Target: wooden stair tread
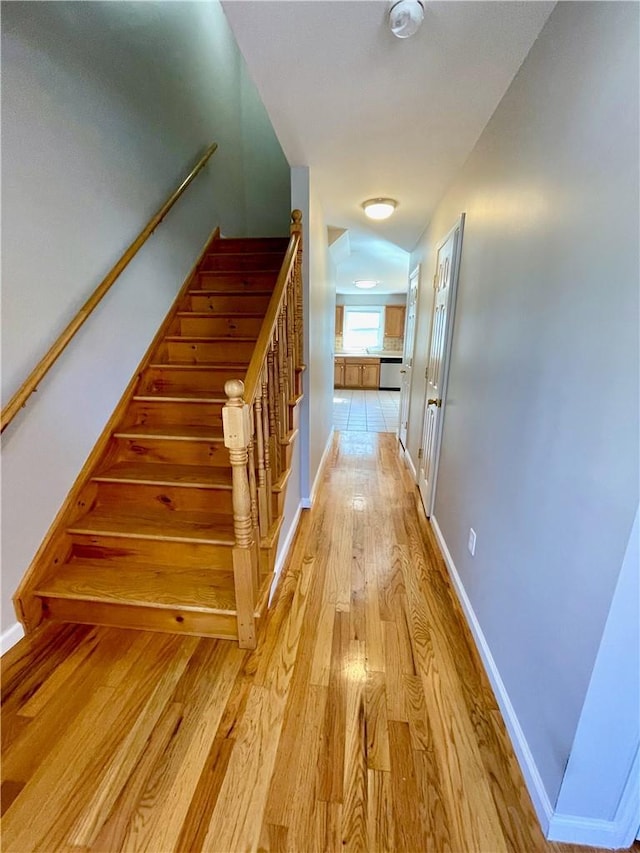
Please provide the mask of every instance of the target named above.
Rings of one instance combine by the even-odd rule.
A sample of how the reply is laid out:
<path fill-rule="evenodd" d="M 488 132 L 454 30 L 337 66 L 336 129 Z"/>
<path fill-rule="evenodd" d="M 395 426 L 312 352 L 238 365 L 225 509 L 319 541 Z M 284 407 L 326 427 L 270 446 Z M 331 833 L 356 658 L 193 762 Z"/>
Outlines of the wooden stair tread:
<path fill-rule="evenodd" d="M 272 492 L 281 492 L 285 490 L 286 486 L 291 474 L 292 469 L 289 466 L 281 475 L 272 485 Z"/>
<path fill-rule="evenodd" d="M 218 370 L 223 371 L 236 370 L 244 374 L 246 370 L 249 360 L 241 362 L 185 363 L 178 362 L 174 363 L 164 362 L 151 362 L 148 367 L 155 369 L 164 369 L 190 371 L 209 371 L 214 372 Z"/>
<path fill-rule="evenodd" d="M 289 242 L 290 238 L 286 236 L 268 237 L 257 236 L 241 237 L 227 237 L 221 236 L 216 241 L 211 244 L 210 251 L 215 253 L 220 248 L 227 246 L 239 245 L 243 247 L 259 244 L 262 246 L 272 246 L 273 249 L 260 248 L 259 251 L 279 251 L 284 252 Z"/>
<path fill-rule="evenodd" d="M 201 612 L 235 614 L 235 596 L 233 572 L 207 569 L 182 569 L 169 566 L 146 566 L 133 563 L 117 569 L 101 560 L 79 560 L 75 559 L 60 568 L 56 576 L 42 584 L 35 590 L 35 594 L 46 597 L 159 608 L 176 608 Z"/>
<path fill-rule="evenodd" d="M 225 253 L 232 256 L 236 255 L 244 257 L 257 254 L 278 253 L 283 254 L 282 249 L 270 250 L 257 249 L 254 251 L 245 251 Z M 217 244 L 213 244 L 208 250 L 206 256 L 218 254 L 215 250 Z M 219 238 L 224 241 L 226 239 L 231 240 L 238 239 L 236 238 Z M 243 238 L 249 240 L 252 238 Z M 257 240 L 261 238 L 253 238 Z"/>
<path fill-rule="evenodd" d="M 217 312 L 213 316 L 219 319 L 230 318 L 264 318 L 264 312 L 249 312 L 227 311 Z M 180 311 L 175 315 L 180 318 L 194 318 L 211 319 L 212 315 L 211 312 L 185 311 Z M 203 291 L 195 291 L 200 293 Z"/>
<path fill-rule="evenodd" d="M 136 438 L 182 440 L 186 441 L 193 440 L 212 442 L 223 442 L 222 430 L 211 427 L 184 425 L 179 424 L 175 425 L 168 424 L 160 426 L 137 425 L 118 428 L 113 434 L 115 438 Z"/>
<path fill-rule="evenodd" d="M 195 403 L 218 404 L 224 404 L 228 401 L 226 397 L 218 396 L 203 396 L 202 392 L 198 391 L 189 392 L 185 391 L 175 394 L 169 394 L 165 391 L 160 391 L 154 394 L 149 392 L 143 394 L 135 395 L 132 399 L 139 402 Z"/>
<path fill-rule="evenodd" d="M 221 291 L 215 288 L 208 287 L 206 288 L 201 288 L 191 289 L 187 292 L 189 296 L 207 296 L 212 295 L 216 296 L 220 295 L 229 296 L 249 297 L 262 296 L 272 296 L 272 290 L 263 290 L 249 291 L 242 289 L 227 290 Z"/>
<path fill-rule="evenodd" d="M 156 510 L 146 507 L 129 506 L 120 508 L 98 506 L 72 524 L 67 529 L 71 534 L 104 535 L 127 538 L 154 539 L 164 541 L 198 542 L 206 544 L 232 545 L 234 541 L 232 516 L 198 511 L 169 511 L 163 508 Z"/>
<path fill-rule="evenodd" d="M 225 343 L 234 342 L 257 342 L 257 336 L 226 336 L 222 335 L 214 336 L 198 336 L 176 335 L 170 335 L 165 338 L 165 341 L 173 342 L 194 343 L 212 343 L 221 342 Z"/>
<path fill-rule="evenodd" d="M 180 464 L 136 462 L 120 462 L 94 476 L 93 480 L 100 482 L 123 483 L 134 483 L 160 485 L 166 485 L 231 490 L 232 474 L 231 469 L 217 467 Z"/>

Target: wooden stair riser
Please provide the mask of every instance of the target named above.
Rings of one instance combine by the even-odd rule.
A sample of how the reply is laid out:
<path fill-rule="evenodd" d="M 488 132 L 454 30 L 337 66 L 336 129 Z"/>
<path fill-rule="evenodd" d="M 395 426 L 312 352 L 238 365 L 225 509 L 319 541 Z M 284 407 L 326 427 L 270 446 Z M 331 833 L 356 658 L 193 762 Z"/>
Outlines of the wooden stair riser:
<path fill-rule="evenodd" d="M 257 337 L 263 320 L 262 316 L 249 317 L 235 316 L 224 317 L 216 316 L 202 316 L 195 314 L 181 313 L 178 317 L 180 334 L 186 336 L 216 336 L 233 338 L 234 337 Z"/>
<path fill-rule="evenodd" d="M 239 340 L 229 339 L 212 341 L 167 340 L 163 346 L 164 356 L 163 361 L 170 363 L 212 364 L 216 362 L 227 361 L 235 363 L 244 363 L 248 365 L 255 347 L 255 340 Z"/>
<path fill-rule="evenodd" d="M 229 453 L 223 442 L 211 442 L 205 441 L 140 438 L 120 438 L 115 440 L 118 461 L 144 460 L 155 463 L 183 464 L 188 465 L 208 465 L 227 468 L 229 464 Z"/>
<path fill-rule="evenodd" d="M 289 429 L 297 431 L 299 429 L 300 421 L 300 412 L 299 399 L 294 402 L 289 402 Z"/>
<path fill-rule="evenodd" d="M 295 447 L 295 442 L 298 430 L 297 429 L 291 431 L 285 442 L 280 445 L 281 470 L 285 470 L 290 469 Z"/>
<path fill-rule="evenodd" d="M 235 254 L 241 252 L 279 252 L 281 262 L 288 245 L 289 237 L 273 237 L 253 238 L 249 238 L 221 238 L 211 247 L 211 251 L 217 254 L 228 253 Z"/>
<path fill-rule="evenodd" d="M 206 291 L 200 293 L 196 290 L 190 291 L 188 308 L 192 311 L 201 313 L 224 314 L 232 312 L 239 314 L 245 313 L 250 314 L 265 313 L 270 299 L 271 294 L 263 292 L 250 294 L 238 293 L 221 293 Z"/>
<path fill-rule="evenodd" d="M 140 425 L 159 426 L 166 424 L 200 426 L 213 428 L 218 432 L 222 433 L 222 411 L 223 403 L 202 403 L 194 401 L 165 401 L 161 399 L 157 401 L 142 401 L 134 400 L 128 409 L 121 427 Z"/>
<path fill-rule="evenodd" d="M 284 510 L 286 495 L 286 490 L 276 492 L 275 490 L 272 494 L 272 511 L 273 517 L 277 517 L 283 514 Z"/>
<path fill-rule="evenodd" d="M 240 253 L 234 254 L 230 253 L 208 254 L 202 264 L 201 271 L 265 271 L 271 270 L 278 273 L 282 264 L 283 256 L 280 252 L 256 252 L 254 253 Z"/>
<path fill-rule="evenodd" d="M 223 293 L 227 292 L 246 293 L 265 291 L 272 292 L 277 279 L 277 272 L 273 270 L 261 271 L 246 271 L 235 272 L 205 271 L 199 273 L 196 282 L 196 288 Z"/>
<path fill-rule="evenodd" d="M 269 577 L 273 574 L 275 567 L 275 562 L 277 554 L 278 539 L 274 543 L 267 546 L 261 544 L 259 551 L 259 567 L 260 583 L 264 582 Z"/>
<path fill-rule="evenodd" d="M 169 518 L 171 513 L 183 511 L 198 511 L 232 515 L 231 489 L 229 489 L 123 483 L 109 483 L 99 482 L 98 487 L 97 505 L 106 507 L 110 506 L 120 510 L 128 506 L 164 510 Z"/>
<path fill-rule="evenodd" d="M 282 475 L 279 480 L 273 484 L 271 497 L 272 503 L 272 509 L 273 519 L 283 515 L 286 496 L 286 491 L 291 472 L 291 468 L 288 468 Z"/>
<path fill-rule="evenodd" d="M 155 394 L 162 396 L 179 396 L 183 394 L 199 394 L 205 397 L 212 397 L 219 398 L 224 396 L 224 385 L 227 380 L 240 378 L 243 374 L 243 366 L 223 367 L 205 370 L 186 370 L 177 366 L 167 365 L 156 365 L 145 370 L 137 390 L 137 396 L 143 396 Z"/>
<path fill-rule="evenodd" d="M 182 569 L 206 568 L 215 571 L 229 571 L 232 567 L 232 551 L 231 546 L 167 541 L 154 539 L 138 539 L 97 534 L 87 534 L 75 533 L 70 535 L 70 556 L 80 559 L 108 561 L 118 571 L 133 563 L 151 566 L 173 564 L 178 572 Z"/>
<path fill-rule="evenodd" d="M 224 639 L 237 639 L 237 622 L 235 614 L 224 615 L 193 612 L 185 609 L 174 608 L 168 609 L 149 606 L 107 604 L 100 602 L 74 600 L 41 596 L 45 617 L 54 621 L 79 623 L 140 630 L 149 630 L 158 632 Z"/>

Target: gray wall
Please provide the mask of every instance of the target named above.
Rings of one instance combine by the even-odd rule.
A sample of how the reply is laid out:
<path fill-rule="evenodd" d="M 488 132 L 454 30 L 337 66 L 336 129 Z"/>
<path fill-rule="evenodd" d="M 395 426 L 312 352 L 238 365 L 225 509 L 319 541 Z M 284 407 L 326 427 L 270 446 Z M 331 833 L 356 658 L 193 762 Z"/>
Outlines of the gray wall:
<path fill-rule="evenodd" d="M 115 286 L 3 437 L 3 563 L 2 622 L 5 627 L 14 622 L 11 596 L 209 233 L 218 223 L 226 234 L 288 234 L 290 203 L 290 171 L 218 3 L 12 3 L 2 5 L 2 368 L 2 398 L 5 403 L 111 266 L 212 140 L 219 142 L 218 152 Z"/>
<path fill-rule="evenodd" d="M 307 369 L 304 375 L 304 396 L 301 413 L 301 498 L 308 505 L 326 446 L 332 431 L 333 405 L 333 363 L 336 273 L 327 242 L 327 228 L 323 210 L 315 190 L 313 170 L 306 166 L 292 167 L 292 198 L 295 206 L 303 211 L 305 249 L 303 270 L 304 284 L 305 361 Z"/>
<path fill-rule="evenodd" d="M 626 548 L 638 500 L 638 5 L 629 3 L 559 3 L 412 255 L 411 266 L 423 264 L 408 450 L 415 464 L 420 440 L 435 248 L 464 210 L 466 221 L 435 514 L 520 722 L 552 805 L 556 801 Z M 465 549 L 470 526 L 478 532 L 475 559 Z"/>

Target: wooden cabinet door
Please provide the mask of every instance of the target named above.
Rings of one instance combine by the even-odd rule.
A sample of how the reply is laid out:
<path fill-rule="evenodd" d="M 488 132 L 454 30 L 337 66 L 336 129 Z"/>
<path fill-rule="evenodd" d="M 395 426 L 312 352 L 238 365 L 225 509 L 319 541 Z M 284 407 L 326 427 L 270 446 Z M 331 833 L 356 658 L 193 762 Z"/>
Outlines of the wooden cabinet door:
<path fill-rule="evenodd" d="M 362 364 L 357 362 L 351 362 L 348 360 L 345 361 L 344 386 L 350 388 L 356 388 L 361 387 Z"/>
<path fill-rule="evenodd" d="M 379 386 L 379 376 L 380 368 L 379 363 L 364 363 L 362 366 L 362 388 L 373 388 L 377 389 Z"/>
<path fill-rule="evenodd" d="M 336 359 L 334 362 L 334 387 L 339 388 L 344 387 L 345 369 L 344 359 Z"/>
<path fill-rule="evenodd" d="M 405 306 L 386 306 L 385 311 L 385 323 L 384 332 L 385 336 L 394 337 L 403 337 L 404 333 L 405 317 Z"/>
<path fill-rule="evenodd" d="M 340 305 L 341 306 L 336 306 L 335 313 L 335 335 L 343 335 L 344 306 Z"/>

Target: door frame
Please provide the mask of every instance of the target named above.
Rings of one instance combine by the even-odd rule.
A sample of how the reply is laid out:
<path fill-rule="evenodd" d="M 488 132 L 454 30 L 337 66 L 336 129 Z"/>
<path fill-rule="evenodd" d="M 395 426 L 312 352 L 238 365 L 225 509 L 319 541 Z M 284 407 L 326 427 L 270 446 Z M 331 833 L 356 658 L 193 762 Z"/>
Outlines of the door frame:
<path fill-rule="evenodd" d="M 458 284 L 461 261 L 461 255 L 466 213 L 462 212 L 451 229 L 446 234 L 436 245 L 434 261 L 436 265 L 434 275 L 437 275 L 437 261 L 440 250 L 452 236 L 456 235 L 454 247 L 449 300 L 444 338 L 442 377 L 442 399 L 441 411 L 435 436 L 433 474 L 430 492 L 427 501 L 419 488 L 426 516 L 431 517 L 434 509 L 441 451 L 443 429 L 446 413 L 446 404 L 453 335 L 454 331 Z M 425 389 L 421 441 L 423 440 L 428 397 L 427 388 L 427 375 L 425 371 L 424 389 Z M 432 315 L 428 340 L 427 355 L 427 372 L 429 367 L 434 314 L 432 309 Z M 418 469 L 418 483 L 420 483 L 420 473 L 421 467 L 419 462 Z"/>

